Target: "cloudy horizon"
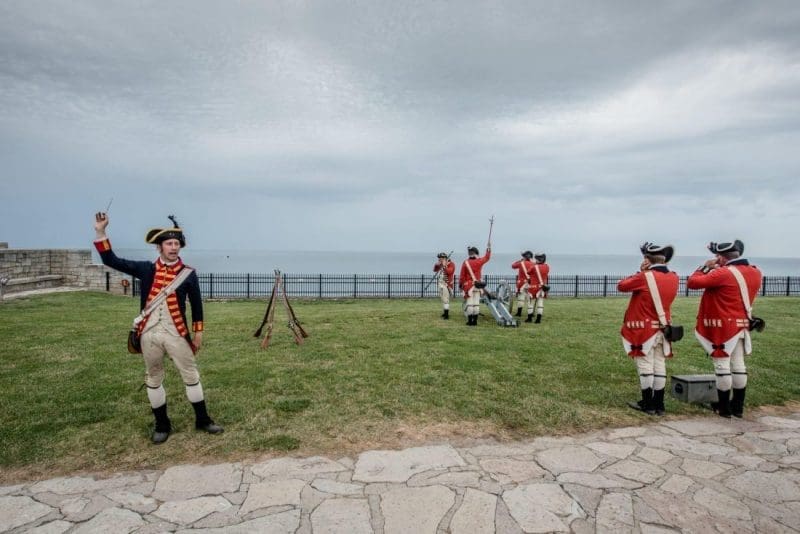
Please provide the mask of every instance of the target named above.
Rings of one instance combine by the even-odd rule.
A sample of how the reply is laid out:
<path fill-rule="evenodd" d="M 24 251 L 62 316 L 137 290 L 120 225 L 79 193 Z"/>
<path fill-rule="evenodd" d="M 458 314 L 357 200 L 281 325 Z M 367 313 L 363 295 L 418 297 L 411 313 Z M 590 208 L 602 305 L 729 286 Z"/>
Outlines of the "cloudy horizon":
<path fill-rule="evenodd" d="M 468 244 L 485 245 L 490 214 L 495 216 L 494 250 L 508 252 L 532 249 L 563 253 L 627 254 L 641 241 L 671 242 L 686 255 L 701 256 L 708 240 L 742 239 L 753 257 L 798 257 L 800 155 L 800 5 L 795 2 L 436 2 L 234 2 L 29 2 L 0 3 L 0 152 L 4 206 L 0 214 L 0 240 L 16 248 L 85 248 L 93 237 L 92 217 L 113 199 L 109 232 L 116 247 L 142 248 L 144 232 L 175 214 L 198 249 L 417 251 L 461 249 Z"/>

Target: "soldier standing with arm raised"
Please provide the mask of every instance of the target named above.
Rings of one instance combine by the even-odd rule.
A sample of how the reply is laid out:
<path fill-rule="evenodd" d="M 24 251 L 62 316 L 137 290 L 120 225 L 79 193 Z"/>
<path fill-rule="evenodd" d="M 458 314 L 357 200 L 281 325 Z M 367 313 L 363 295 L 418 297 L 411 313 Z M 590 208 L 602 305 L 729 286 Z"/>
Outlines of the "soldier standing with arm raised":
<path fill-rule="evenodd" d="M 713 360 L 716 378 L 718 402 L 711 404 L 714 411 L 723 417 L 742 417 L 747 383 L 747 372 L 744 356 L 753 352 L 749 329 L 763 329 L 763 320 L 759 325 L 752 316 L 751 307 L 763 280 L 761 271 L 742 257 L 744 249 L 743 241 L 737 240 L 730 242 L 709 244 L 708 248 L 715 257 L 707 261 L 687 279 L 688 289 L 704 289 L 700 302 L 694 335 Z"/>
<path fill-rule="evenodd" d="M 202 347 L 203 333 L 203 310 L 198 278 L 196 272 L 192 272 L 167 298 L 139 323 L 137 328 L 141 341 L 141 349 L 146 369 L 145 382 L 147 393 L 155 420 L 155 428 L 151 438 L 153 443 L 158 444 L 166 441 L 172 429 L 170 420 L 167 415 L 166 394 L 163 384 L 164 374 L 164 354 L 168 354 L 178 369 L 184 382 L 186 395 L 193 407 L 196 417 L 196 429 L 215 434 L 223 432 L 223 428 L 212 421 L 207 412 L 195 354 Z M 146 235 L 145 241 L 149 244 L 155 244 L 159 254 L 155 262 L 147 261 L 133 261 L 117 257 L 105 232 L 110 220 L 106 213 L 96 213 L 95 220 L 96 237 L 94 244 L 104 264 L 116 270 L 137 278 L 141 281 L 140 310 L 144 308 L 186 268 L 178 254 L 186 243 L 183 231 L 172 216 L 173 227 L 151 229 Z M 186 300 L 188 296 L 192 311 L 194 338 L 189 334 L 186 317 Z"/>
<path fill-rule="evenodd" d="M 642 400 L 629 403 L 631 407 L 651 415 L 663 415 L 665 411 L 664 398 L 666 379 L 666 358 L 672 356 L 671 342 L 665 337 L 662 327 L 660 314 L 664 314 L 664 320 L 668 325 L 671 320 L 671 305 L 677 294 L 679 283 L 678 275 L 668 270 L 667 264 L 675 252 L 671 245 L 659 246 L 648 242 L 643 244 L 640 249 L 644 257 L 639 272 L 618 282 L 618 291 L 633 293 L 625 314 L 621 334 L 625 351 L 636 363 L 639 378 Z"/>

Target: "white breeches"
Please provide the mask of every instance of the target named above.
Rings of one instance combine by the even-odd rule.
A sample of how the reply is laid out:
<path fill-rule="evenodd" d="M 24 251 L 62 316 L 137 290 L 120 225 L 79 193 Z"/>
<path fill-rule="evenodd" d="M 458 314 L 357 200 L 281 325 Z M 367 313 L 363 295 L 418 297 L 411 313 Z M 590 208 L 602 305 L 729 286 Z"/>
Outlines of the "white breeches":
<path fill-rule="evenodd" d="M 633 358 L 636 364 L 640 382 L 641 389 L 645 389 L 652 388 L 656 390 L 664 389 L 666 382 L 666 358 L 664 352 L 663 334 L 659 333 L 655 342 L 645 356 L 641 356 Z"/>
<path fill-rule="evenodd" d="M 736 389 L 741 389 L 746 387 L 747 383 L 747 372 L 744 360 L 745 348 L 745 340 L 740 338 L 730 353 L 730 357 L 718 358 L 713 358 L 717 388 L 721 391 L 728 391 L 732 387 Z"/>
<path fill-rule="evenodd" d="M 482 290 L 473 286 L 469 291 L 465 300 L 465 312 L 467 316 L 474 315 L 479 315 L 479 307 L 481 294 Z"/>
<path fill-rule="evenodd" d="M 444 310 L 449 310 L 450 290 L 445 283 L 439 283 L 438 287 L 440 299 Z"/>

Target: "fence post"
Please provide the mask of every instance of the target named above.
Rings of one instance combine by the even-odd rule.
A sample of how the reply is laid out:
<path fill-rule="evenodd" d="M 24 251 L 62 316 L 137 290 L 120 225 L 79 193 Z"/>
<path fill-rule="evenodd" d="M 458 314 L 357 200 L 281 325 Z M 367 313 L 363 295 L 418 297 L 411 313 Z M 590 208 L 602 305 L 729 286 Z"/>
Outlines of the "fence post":
<path fill-rule="evenodd" d="M 209 291 L 210 295 L 209 298 L 213 299 L 213 273 L 209 273 Z"/>
<path fill-rule="evenodd" d="M 761 295 L 764 296 L 766 295 L 766 288 L 769 277 L 764 277 L 762 281 L 762 288 Z"/>
<path fill-rule="evenodd" d="M 249 299 L 250 299 L 251 295 L 250 294 L 251 289 L 250 284 L 250 273 L 247 273 L 246 284 L 246 298 Z"/>
<path fill-rule="evenodd" d="M 424 298 L 425 295 L 424 294 L 425 287 L 424 283 L 425 277 L 423 273 L 421 276 L 420 274 L 420 286 L 421 292 L 420 297 L 423 298 Z"/>
<path fill-rule="evenodd" d="M 323 277 L 321 273 L 319 275 L 319 299 L 322 299 L 323 293 L 322 289 L 322 285 Z"/>
<path fill-rule="evenodd" d="M 105 279 L 106 291 L 109 292 L 110 290 L 110 272 L 106 271 L 105 274 Z"/>
<path fill-rule="evenodd" d="M 575 275 L 575 282 L 574 297 L 577 298 L 578 298 L 578 283 L 579 275 Z"/>
<path fill-rule="evenodd" d="M 790 283 L 791 277 L 789 276 L 787 276 L 786 283 L 786 296 L 790 296 Z"/>
<path fill-rule="evenodd" d="M 387 274 L 387 298 L 390 299 L 391 299 L 391 274 Z"/>
<path fill-rule="evenodd" d="M 684 276 L 685 292 L 685 296 L 689 296 L 688 280 L 688 276 L 686 276 L 685 278 Z"/>
<path fill-rule="evenodd" d="M 608 276 L 606 275 L 604 275 L 603 279 L 603 297 L 607 297 L 607 288 Z"/>
<path fill-rule="evenodd" d="M 354 299 L 357 298 L 357 274 L 354 274 L 353 277 L 353 297 Z"/>

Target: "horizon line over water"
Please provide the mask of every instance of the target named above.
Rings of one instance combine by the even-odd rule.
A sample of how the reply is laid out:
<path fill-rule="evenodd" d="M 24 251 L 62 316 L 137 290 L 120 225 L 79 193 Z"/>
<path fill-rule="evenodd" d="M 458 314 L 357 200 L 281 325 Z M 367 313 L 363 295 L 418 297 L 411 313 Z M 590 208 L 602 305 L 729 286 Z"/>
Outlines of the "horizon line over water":
<path fill-rule="evenodd" d="M 293 274 L 404 274 L 408 275 L 433 274 L 433 266 L 436 260 L 436 254 L 427 252 L 371 252 L 232 250 L 206 250 L 185 248 L 181 255 L 184 261 L 202 273 L 272 273 L 274 269 Z M 603 255 L 591 254 L 548 254 L 547 261 L 553 275 L 628 275 L 637 271 L 642 258 L 637 254 L 624 255 L 616 254 Z M 749 259 L 751 263 L 759 267 L 765 276 L 800 276 L 800 258 L 762 258 L 754 257 Z M 490 261 L 484 267 L 484 274 L 509 274 L 514 272 L 510 264 L 520 259 L 520 255 L 513 253 L 493 253 Z M 675 256 L 668 266 L 682 276 L 690 274 L 711 256 Z M 135 260 L 154 260 L 157 254 L 154 248 L 132 249 L 121 248 L 116 250 L 120 257 Z M 452 256 L 458 270 L 467 254 L 459 253 Z M 98 254 L 93 250 L 93 258 L 96 263 L 100 263 Z"/>

